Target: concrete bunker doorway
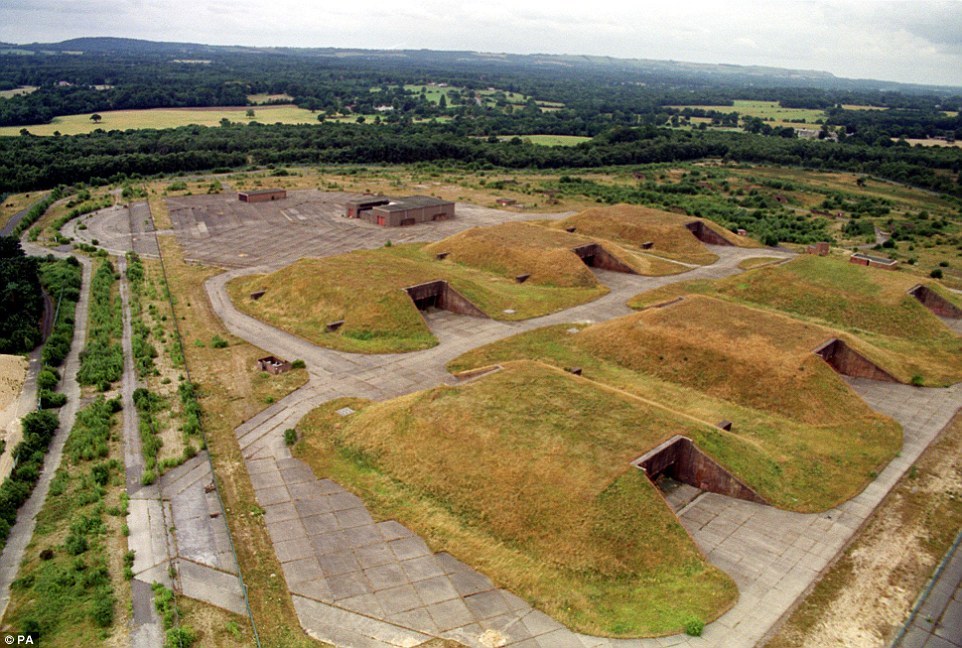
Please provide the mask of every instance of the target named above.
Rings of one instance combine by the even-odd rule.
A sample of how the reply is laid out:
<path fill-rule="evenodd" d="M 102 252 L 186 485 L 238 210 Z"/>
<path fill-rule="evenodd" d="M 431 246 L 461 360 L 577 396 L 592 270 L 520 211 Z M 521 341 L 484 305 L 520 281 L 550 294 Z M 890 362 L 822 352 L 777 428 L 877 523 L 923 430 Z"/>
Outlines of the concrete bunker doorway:
<path fill-rule="evenodd" d="M 446 310 L 457 314 L 488 319 L 487 315 L 465 297 L 459 293 L 444 280 L 437 280 L 408 287 L 403 289 L 411 299 L 420 312 L 429 312 L 433 309 Z"/>
<path fill-rule="evenodd" d="M 900 382 L 893 376 L 837 338 L 832 338 L 815 349 L 814 353 L 827 362 L 837 373 L 852 377 L 888 382 Z"/>
<path fill-rule="evenodd" d="M 712 245 L 732 246 L 733 244 L 709 227 L 702 221 L 693 221 L 685 224 L 685 226 L 696 238 L 704 243 Z"/>
<path fill-rule="evenodd" d="M 599 268 L 605 270 L 630 274 L 637 274 L 631 267 L 616 258 L 612 255 L 600 245 L 596 243 L 590 243 L 572 248 L 571 251 L 579 257 L 588 267 Z"/>
<path fill-rule="evenodd" d="M 705 491 L 763 504 L 768 503 L 752 489 L 739 480 L 723 467 L 697 448 L 692 439 L 679 435 L 675 435 L 632 462 L 635 467 L 644 471 L 653 484 L 661 490 L 671 508 L 677 512 Z"/>
<path fill-rule="evenodd" d="M 954 304 L 933 290 L 919 283 L 907 292 L 915 298 L 924 306 L 937 316 L 945 318 L 956 319 L 962 318 L 962 310 Z"/>

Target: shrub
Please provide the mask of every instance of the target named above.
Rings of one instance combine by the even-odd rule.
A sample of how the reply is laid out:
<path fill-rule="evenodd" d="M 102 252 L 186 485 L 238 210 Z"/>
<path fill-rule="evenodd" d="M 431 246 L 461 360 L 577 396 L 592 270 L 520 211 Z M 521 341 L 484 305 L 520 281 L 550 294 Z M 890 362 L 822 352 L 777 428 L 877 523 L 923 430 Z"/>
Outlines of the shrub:
<path fill-rule="evenodd" d="M 911 377 L 910 384 L 917 387 L 920 387 L 924 385 L 924 380 L 923 376 L 919 374 L 916 374 Z"/>
<path fill-rule="evenodd" d="M 696 637 L 701 636 L 704 628 L 704 622 L 700 619 L 696 617 L 689 617 L 684 623 L 684 630 L 687 635 Z"/>
<path fill-rule="evenodd" d="M 41 408 L 45 409 L 58 408 L 62 407 L 67 401 L 67 397 L 65 394 L 49 390 L 50 389 L 41 389 L 39 393 Z"/>
<path fill-rule="evenodd" d="M 306 364 L 303 360 L 299 359 L 293 361 L 291 365 L 293 369 L 301 369 L 306 368 Z"/>
<path fill-rule="evenodd" d="M 937 279 L 942 279 L 943 277 L 943 272 L 941 268 L 936 268 L 931 271 L 929 276 L 932 278 Z"/>
<path fill-rule="evenodd" d="M 291 446 L 295 444 L 297 440 L 297 435 L 296 430 L 292 428 L 289 428 L 284 431 L 284 441 L 287 446 Z"/>
<path fill-rule="evenodd" d="M 228 346 L 228 342 L 216 334 L 211 341 L 211 347 L 218 349 L 225 348 Z"/>

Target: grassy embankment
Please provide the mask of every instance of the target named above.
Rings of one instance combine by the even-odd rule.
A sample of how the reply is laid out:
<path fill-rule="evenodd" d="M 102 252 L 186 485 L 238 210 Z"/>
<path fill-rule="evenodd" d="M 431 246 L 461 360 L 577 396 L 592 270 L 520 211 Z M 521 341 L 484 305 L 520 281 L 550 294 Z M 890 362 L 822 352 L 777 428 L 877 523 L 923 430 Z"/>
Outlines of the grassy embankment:
<path fill-rule="evenodd" d="M 474 350 L 454 360 L 448 367 L 454 372 L 527 357 L 561 367 L 581 366 L 584 376 L 709 423 L 725 420 L 734 421 L 734 432 L 700 447 L 773 504 L 795 511 L 824 510 L 858 493 L 902 446 L 900 426 L 872 411 L 829 366 L 811 353 L 811 349 L 836 334 L 827 328 L 705 297 L 687 297 L 684 301 L 665 308 L 653 309 L 587 327 L 574 334 L 569 324 L 524 333 Z"/>
<path fill-rule="evenodd" d="M 185 341 L 184 354 L 193 381 L 199 386 L 204 436 L 214 464 L 219 493 L 225 505 L 227 520 L 248 593 L 253 614 L 263 644 L 269 648 L 318 646 L 301 630 L 292 601 L 254 494 L 234 432 L 235 427 L 271 403 L 304 384 L 307 379 L 307 371 L 300 369 L 275 377 L 255 371 L 255 361 L 268 353 L 230 335 L 210 307 L 203 285 L 205 280 L 220 271 L 186 263 L 179 247 L 173 239 L 161 236 L 160 242 L 176 316 Z M 227 341 L 228 347 L 216 348 L 206 343 L 216 335 Z M 167 335 L 174 334 L 171 322 Z M 203 346 L 195 345 L 196 340 L 204 342 Z"/>
<path fill-rule="evenodd" d="M 930 386 L 944 386 L 962 379 L 962 339 L 907 292 L 920 279 L 900 272 L 892 272 L 855 265 L 839 259 L 804 256 L 789 263 L 759 269 L 716 282 L 686 282 L 636 296 L 628 304 L 636 309 L 686 293 L 699 293 L 771 311 L 783 312 L 799 319 L 842 331 L 858 341 L 867 356 L 902 382 L 923 383 Z M 962 305 L 962 299 L 931 281 L 922 281 L 950 301 Z"/>
<path fill-rule="evenodd" d="M 738 595 L 733 581 L 707 562 L 651 483 L 628 462 L 675 432 L 689 435 L 709 445 L 728 434 L 627 395 L 537 363 L 521 362 L 508 365 L 504 370 L 460 387 L 439 387 L 378 404 L 339 399 L 313 412 L 299 424 L 302 439 L 296 453 L 310 463 L 317 476 L 330 477 L 361 495 L 378 517 L 397 519 L 425 537 L 434 550 L 452 553 L 577 631 L 614 636 L 658 635 L 679 632 L 690 617 L 711 621 L 733 604 Z M 345 402 L 363 409 L 346 419 L 334 414 Z"/>
<path fill-rule="evenodd" d="M 418 350 L 437 344 L 426 323 L 403 288 L 439 279 L 448 281 L 453 288 L 494 319 L 517 320 L 538 316 L 590 301 L 608 292 L 572 252 L 559 249 L 553 258 L 561 263 L 552 269 L 545 266 L 532 247 L 526 252 L 533 264 L 526 271 L 544 268 L 559 283 L 549 284 L 546 277 L 519 285 L 512 277 L 448 260 L 439 261 L 421 245 L 403 245 L 318 259 L 304 259 L 269 275 L 253 275 L 234 280 L 227 286 L 233 302 L 240 310 L 322 346 L 357 352 L 392 352 Z M 346 322 L 337 332 L 325 332 L 326 324 L 342 319 Z M 256 302 L 248 296 L 259 289 L 268 291 Z M 539 234 L 543 228 L 523 226 Z"/>

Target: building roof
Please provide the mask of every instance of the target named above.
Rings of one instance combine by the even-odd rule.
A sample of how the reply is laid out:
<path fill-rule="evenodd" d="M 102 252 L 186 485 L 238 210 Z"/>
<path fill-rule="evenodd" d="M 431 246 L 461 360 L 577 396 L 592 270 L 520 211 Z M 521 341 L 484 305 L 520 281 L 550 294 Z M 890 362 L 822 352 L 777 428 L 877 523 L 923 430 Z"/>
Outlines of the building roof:
<path fill-rule="evenodd" d="M 378 196 L 366 194 L 367 195 L 358 195 L 351 198 L 346 201 L 346 205 L 349 207 L 368 207 L 386 204 L 391 201 L 388 197 L 381 195 Z"/>
<path fill-rule="evenodd" d="M 241 191 L 238 192 L 238 195 L 246 195 L 250 196 L 271 194 L 278 193 L 286 193 L 286 189 L 276 188 L 271 189 L 264 189 Z"/>
<path fill-rule="evenodd" d="M 893 259 L 873 256 L 861 253 L 854 253 L 852 256 L 856 258 L 869 260 L 877 263 L 886 264 L 894 264 L 899 261 Z"/>
<path fill-rule="evenodd" d="M 410 196 L 393 200 L 388 204 L 376 207 L 378 210 L 393 211 L 400 211 L 419 208 L 449 205 L 453 205 L 453 202 L 428 196 Z"/>

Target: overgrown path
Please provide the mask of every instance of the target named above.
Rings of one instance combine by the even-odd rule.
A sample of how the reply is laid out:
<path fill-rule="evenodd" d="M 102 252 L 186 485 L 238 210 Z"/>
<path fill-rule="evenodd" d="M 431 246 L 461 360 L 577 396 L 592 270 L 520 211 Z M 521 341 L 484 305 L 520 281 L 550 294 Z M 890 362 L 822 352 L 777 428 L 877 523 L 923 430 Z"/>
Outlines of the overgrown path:
<path fill-rule="evenodd" d="M 16 523 L 12 528 L 6 545 L 0 558 L 0 619 L 2 619 L 10 599 L 10 587 L 17 574 L 26 548 L 32 537 L 36 522 L 36 518 L 46 498 L 51 481 L 60 464 L 64 445 L 69 434 L 80 406 L 80 387 L 77 381 L 77 373 L 79 369 L 79 355 L 85 343 L 92 264 L 88 258 L 79 257 L 82 268 L 82 286 L 80 296 L 76 306 L 74 331 L 71 349 L 63 365 L 62 392 L 69 398 L 59 413 L 59 426 L 46 454 L 43 470 L 31 495 L 19 510 Z M 44 256 L 50 254 L 60 257 L 70 256 L 28 243 L 23 243 L 24 251 L 30 255 Z"/>
<path fill-rule="evenodd" d="M 170 564 L 167 530 L 159 488 L 141 486 L 144 464 L 139 428 L 140 422 L 133 398 L 134 391 L 139 387 L 133 361 L 130 287 L 126 275 L 126 260 L 121 256 L 117 260 L 117 269 L 121 276 L 119 288 L 122 305 L 123 323 L 122 345 L 124 356 L 124 367 L 121 388 L 123 411 L 123 438 L 127 493 L 130 499 L 127 520 L 129 530 L 128 545 L 135 552 L 134 569 L 135 578 L 131 581 L 132 611 L 131 645 L 135 648 L 151 648 L 163 645 L 164 629 L 153 604 L 153 594 L 150 583 L 144 576 L 163 579 L 166 565 Z M 159 565 L 161 570 L 150 570 Z"/>

